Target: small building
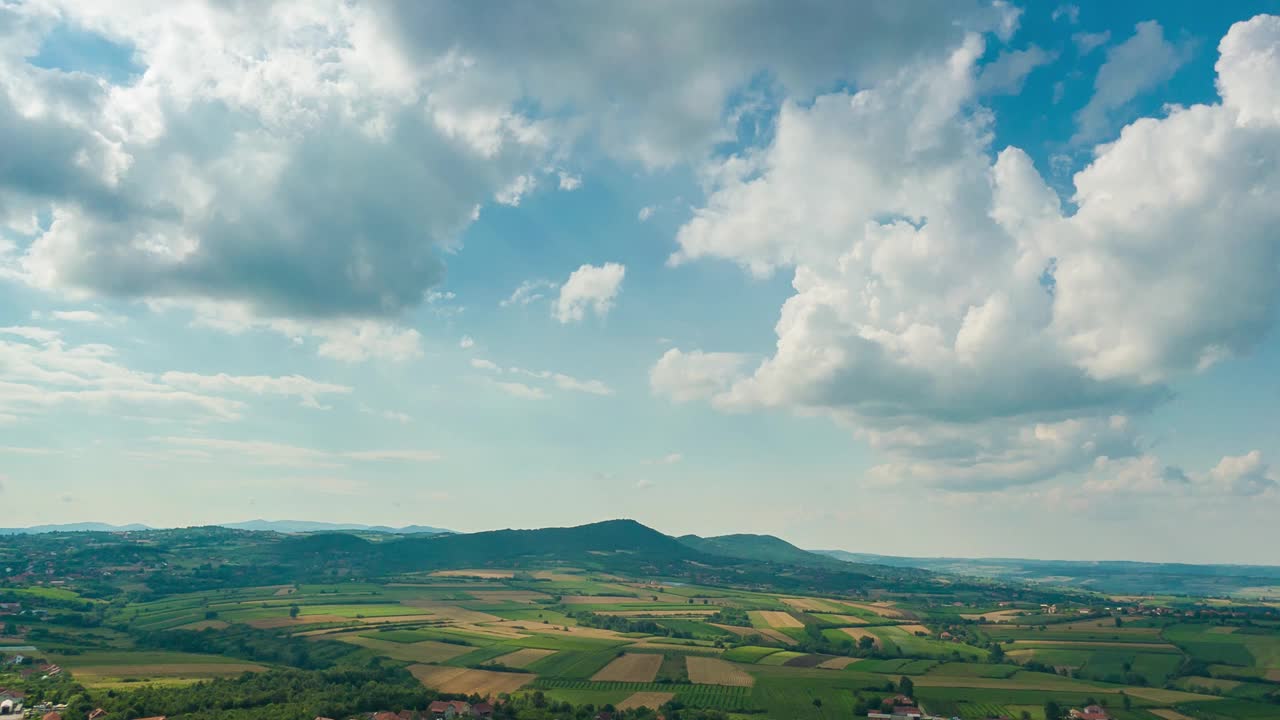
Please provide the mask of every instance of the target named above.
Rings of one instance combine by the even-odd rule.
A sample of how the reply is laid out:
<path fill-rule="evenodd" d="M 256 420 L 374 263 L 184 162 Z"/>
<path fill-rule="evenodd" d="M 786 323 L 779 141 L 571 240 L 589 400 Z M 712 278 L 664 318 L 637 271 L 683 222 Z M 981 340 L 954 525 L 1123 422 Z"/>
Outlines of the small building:
<path fill-rule="evenodd" d="M 102 708 L 96 708 L 88 714 L 88 720 L 99 720 L 107 715 L 107 712 Z"/>
<path fill-rule="evenodd" d="M 431 718 L 438 719 L 451 720 L 457 717 L 468 717 L 471 713 L 471 707 L 467 702 L 454 700 L 455 701 L 433 701 L 428 707 L 428 713 Z"/>
<path fill-rule="evenodd" d="M 49 712 L 43 715 L 42 720 L 62 720 L 62 716 L 57 712 Z"/>
<path fill-rule="evenodd" d="M 471 706 L 471 713 L 473 717 L 484 718 L 491 718 L 494 712 L 494 706 L 488 702 L 482 701 Z"/>
<path fill-rule="evenodd" d="M 25 697 L 25 693 L 16 690 L 0 689 L 0 716 L 15 715 L 20 717 L 23 713 L 23 704 Z"/>
<path fill-rule="evenodd" d="M 1111 720 L 1109 715 L 1104 708 L 1098 705 L 1089 705 L 1082 709 L 1072 709 L 1069 714 L 1073 720 Z"/>

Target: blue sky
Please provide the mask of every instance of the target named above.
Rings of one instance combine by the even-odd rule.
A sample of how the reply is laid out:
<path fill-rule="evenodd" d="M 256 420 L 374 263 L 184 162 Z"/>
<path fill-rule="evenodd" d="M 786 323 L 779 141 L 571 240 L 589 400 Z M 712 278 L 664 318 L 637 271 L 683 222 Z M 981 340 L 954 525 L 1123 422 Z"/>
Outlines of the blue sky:
<path fill-rule="evenodd" d="M 1277 2 L 1066 4 L 934 2 L 816 6 L 798 14 L 775 4 L 513 4 L 485 12 L 466 2 L 269 2 L 230 14 L 220 2 L 92 4 L 0 1 L 0 500 L 10 525 L 92 520 L 173 526 L 266 517 L 478 529 L 559 525 L 630 516 L 670 533 L 771 532 L 805 546 L 894 554 L 1271 562 L 1280 490 L 1279 342 L 1274 328 L 1280 282 L 1280 22 Z"/>

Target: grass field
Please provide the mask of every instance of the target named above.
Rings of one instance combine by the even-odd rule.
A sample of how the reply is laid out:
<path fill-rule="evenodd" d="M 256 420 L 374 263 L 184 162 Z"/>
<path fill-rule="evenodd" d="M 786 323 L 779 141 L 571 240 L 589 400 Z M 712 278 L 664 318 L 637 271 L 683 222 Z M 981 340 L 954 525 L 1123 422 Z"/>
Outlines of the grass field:
<path fill-rule="evenodd" d="M 779 652 L 779 648 L 774 648 L 758 646 L 745 645 L 728 650 L 723 654 L 723 659 L 733 662 L 748 663 L 748 664 L 757 662 L 769 655 Z"/>
<path fill-rule="evenodd" d="M 133 684 L 151 682 L 166 684 L 177 682 L 191 682 L 212 678 L 266 670 L 265 666 L 216 655 L 150 651 L 123 651 L 119 652 L 88 652 L 76 655 L 50 656 L 50 660 L 71 671 L 77 680 L 90 687 L 103 687 L 126 683 Z"/>
<path fill-rule="evenodd" d="M 757 661 L 759 663 L 763 665 L 783 665 L 795 659 L 806 657 L 805 653 L 789 651 L 780 651 L 764 657 Z"/>

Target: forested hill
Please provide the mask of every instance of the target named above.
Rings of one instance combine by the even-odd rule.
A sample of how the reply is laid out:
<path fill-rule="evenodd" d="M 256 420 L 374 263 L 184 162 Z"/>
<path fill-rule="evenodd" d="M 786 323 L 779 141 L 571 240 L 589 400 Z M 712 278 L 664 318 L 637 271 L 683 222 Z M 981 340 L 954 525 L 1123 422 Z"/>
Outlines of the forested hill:
<path fill-rule="evenodd" d="M 495 531 L 372 541 L 347 534 L 329 533 L 290 537 L 272 546 L 270 559 L 296 571 L 324 572 L 339 568 L 348 573 L 371 576 L 455 568 L 533 568 L 556 564 L 619 572 L 683 578 L 696 581 L 760 586 L 795 591 L 860 591 L 872 587 L 933 585 L 932 574 L 912 569 L 846 563 L 806 552 L 772 536 L 737 535 L 703 539 L 692 535 L 676 539 L 632 520 L 612 520 L 573 527 Z"/>
<path fill-rule="evenodd" d="M 844 561 L 804 550 L 775 536 L 754 534 L 732 534 L 723 536 L 703 537 L 692 535 L 679 536 L 677 540 L 687 546 L 706 553 L 730 557 L 801 565 L 838 566 Z"/>

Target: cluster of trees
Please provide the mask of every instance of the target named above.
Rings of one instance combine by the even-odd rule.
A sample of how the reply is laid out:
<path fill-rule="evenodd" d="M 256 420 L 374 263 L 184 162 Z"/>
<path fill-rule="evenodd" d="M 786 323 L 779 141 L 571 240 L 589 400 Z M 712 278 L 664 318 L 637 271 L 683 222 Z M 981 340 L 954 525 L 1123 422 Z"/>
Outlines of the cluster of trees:
<path fill-rule="evenodd" d="M 180 686 L 150 685 L 133 690 L 110 690 L 79 693 L 68 699 L 67 717 L 84 717 L 97 706 L 107 710 L 110 718 L 129 718 L 159 716 L 180 717 L 186 720 L 311 720 L 317 716 L 346 717 L 355 713 L 391 709 L 423 709 L 439 695 L 426 689 L 404 668 L 384 667 L 378 662 L 364 668 L 347 667 L 316 671 L 286 669 L 260 673 L 245 673 L 240 676 Z"/>
<path fill-rule="evenodd" d="M 641 633 L 687 639 L 693 637 L 692 633 L 672 629 L 651 620 L 604 615 L 584 611 L 572 615 L 577 621 L 579 625 L 610 630 L 625 633 Z"/>
<path fill-rule="evenodd" d="M 709 622 L 740 627 L 752 627 L 747 611 L 739 608 L 725 607 L 721 607 L 719 611 L 708 618 Z"/>
<path fill-rule="evenodd" d="M 311 720 L 316 717 L 344 717 L 377 711 L 424 710 L 435 699 L 463 699 L 459 695 L 441 694 L 425 688 L 404 668 L 383 665 L 376 659 L 362 667 L 346 666 L 324 670 L 281 669 L 179 686 L 150 685 L 132 689 L 87 690 L 74 684 L 57 699 L 69 704 L 65 717 L 83 717 L 96 706 L 107 710 L 109 718 L 130 718 L 162 715 L 183 720 Z M 654 720 L 660 714 L 669 720 L 729 720 L 722 711 L 686 707 L 674 700 L 657 711 L 645 708 L 616 712 L 612 706 L 576 705 L 552 700 L 539 691 L 517 697 L 503 697 L 494 710 L 498 720 L 588 720 L 601 710 L 611 711 L 619 720 Z M 469 702 L 479 702 L 482 698 L 471 696 Z"/>
<path fill-rule="evenodd" d="M 243 626 L 237 625 L 226 629 L 148 631 L 137 632 L 133 637 L 138 648 L 224 655 L 252 661 L 305 669 L 322 669 L 331 667 L 359 651 L 358 647 L 335 641 L 309 641 Z"/>

